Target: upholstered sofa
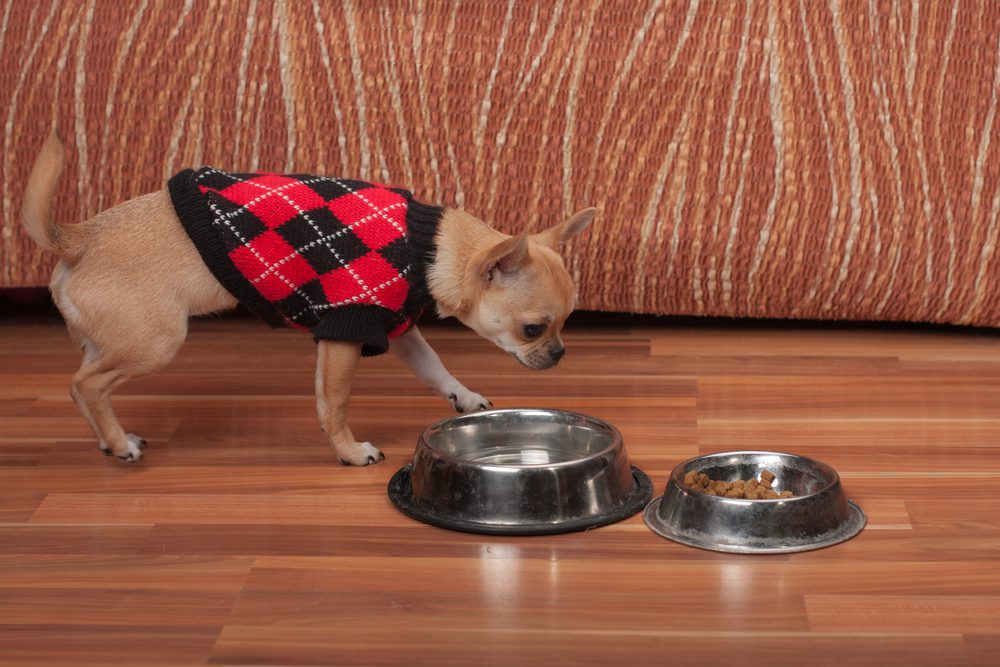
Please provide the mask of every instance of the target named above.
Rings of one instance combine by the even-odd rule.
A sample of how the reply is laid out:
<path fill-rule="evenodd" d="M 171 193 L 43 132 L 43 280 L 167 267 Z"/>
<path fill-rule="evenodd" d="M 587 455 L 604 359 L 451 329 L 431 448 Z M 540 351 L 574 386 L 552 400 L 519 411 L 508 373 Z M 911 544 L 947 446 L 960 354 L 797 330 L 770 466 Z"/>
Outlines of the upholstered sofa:
<path fill-rule="evenodd" d="M 153 1 L 48 0 L 6 3 L 0 25 L 0 108 L 2 133 L 0 287 L 44 285 L 55 258 L 37 250 L 18 226 L 19 201 L 35 150 L 55 123 L 68 147 L 70 160 L 57 201 L 56 217 L 67 223 L 157 187 L 181 167 L 204 164 L 243 170 L 306 171 L 355 176 L 409 187 L 420 199 L 463 207 L 508 231 L 538 228 L 585 206 L 601 211 L 593 229 L 566 251 L 585 309 L 666 314 L 1000 324 L 1000 126 L 1000 5 L 990 0 L 951 0 L 933 3 L 789 0 L 722 2 L 689 0 L 571 1 L 313 0 Z"/>

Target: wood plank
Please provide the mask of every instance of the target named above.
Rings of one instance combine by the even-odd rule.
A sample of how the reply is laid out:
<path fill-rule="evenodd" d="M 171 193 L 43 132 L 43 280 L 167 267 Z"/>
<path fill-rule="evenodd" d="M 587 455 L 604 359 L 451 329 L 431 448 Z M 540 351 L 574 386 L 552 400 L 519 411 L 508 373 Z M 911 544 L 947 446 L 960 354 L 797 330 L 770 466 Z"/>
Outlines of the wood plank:
<path fill-rule="evenodd" d="M 109 625 L 40 624 L 26 625 L 0 626 L 0 667 L 62 667 L 66 665 L 102 667 L 108 665 L 139 665 L 157 667 L 180 667 L 184 665 L 205 665 L 218 636 L 218 628 L 192 627 L 144 627 L 132 625 L 115 626 Z"/>
<path fill-rule="evenodd" d="M 144 590 L 138 593 L 122 581 L 122 586 L 82 590 L 67 588 L 38 589 L 0 588 L 0 625 L 86 625 L 90 626 L 106 624 L 114 626 L 130 625 L 149 626 L 216 627 L 222 625 L 228 616 L 235 593 L 222 594 L 200 590 Z"/>
<path fill-rule="evenodd" d="M 764 413 L 776 418 L 834 418 L 847 420 L 860 418 L 955 419 L 1000 419 L 1000 382 L 983 383 L 979 379 L 960 376 L 945 378 L 875 375 L 852 377 L 830 376 L 808 377 L 774 376 L 726 376 L 703 377 L 699 383 L 699 408 L 702 415 L 714 418 L 730 418 L 743 417 L 758 419 Z"/>
<path fill-rule="evenodd" d="M 958 632 L 962 633 L 985 634 L 997 632 L 997 620 L 1000 616 L 1000 595 L 924 595 L 912 594 L 906 595 L 809 595 L 805 596 L 810 627 L 818 631 L 862 631 L 876 623 L 880 630 L 918 633 L 922 631 L 938 633 Z"/>
<path fill-rule="evenodd" d="M 16 588 L 21 590 L 62 589 L 81 590 L 126 587 L 134 591 L 159 589 L 222 592 L 236 593 L 243 586 L 255 560 L 251 557 L 177 556 L 147 555 L 40 555 L 28 561 L 17 555 L 0 555 L 0 590 Z"/>
<path fill-rule="evenodd" d="M 26 521 L 33 514 L 44 499 L 45 495 L 37 491 L 37 487 L 30 491 L 19 492 L 0 486 L 4 490 L 0 492 L 0 524 Z M 16 467 L 17 466 L 2 462 L 0 457 L 0 466 Z"/>
<path fill-rule="evenodd" d="M 657 665 L 695 663 L 706 660 L 741 664 L 753 658 L 781 664 L 838 667 L 846 663 L 867 667 L 881 667 L 888 664 L 936 665 L 959 667 L 969 664 L 962 637 L 954 634 L 908 635 L 793 632 L 771 633 L 756 631 L 725 633 L 663 629 L 650 632 L 619 630 L 558 631 L 506 626 L 505 619 L 497 619 L 500 627 L 467 631 L 442 627 L 401 625 L 393 628 L 391 635 L 384 630 L 352 625 L 349 632 L 323 632 L 317 629 L 246 626 L 226 626 L 210 658 L 213 664 L 318 665 L 344 665 L 462 667 L 472 664 L 502 667 L 509 665 L 577 665 L 585 667 L 605 667 L 610 664 Z"/>
<path fill-rule="evenodd" d="M 0 527 L 0 554 L 18 554 L 28 556 L 55 554 L 132 554 L 138 552 L 152 526 L 147 524 L 127 525 L 77 524 L 36 525 L 24 523 L 2 523 Z"/>
<path fill-rule="evenodd" d="M 0 470 L 12 469 L 37 466 L 50 451 L 51 447 L 48 442 L 14 441 L 0 442 Z"/>
<path fill-rule="evenodd" d="M 252 494 L 222 494 L 206 499 L 202 494 L 90 494 L 60 493 L 49 494 L 29 520 L 34 524 L 54 523 L 129 524 L 144 522 L 159 524 L 294 524 L 299 526 L 320 525 L 393 525 L 398 517 L 384 510 L 390 504 L 384 494 L 367 492 L 363 494 L 324 495 L 264 496 Z M 360 473 L 358 482 L 372 481 L 382 476 L 374 469 Z"/>
<path fill-rule="evenodd" d="M 246 590 L 262 594 L 283 592 L 310 593 L 358 592 L 440 594 L 445 577 L 450 583 L 448 588 L 460 591 L 497 589 L 493 574 L 517 570 L 519 580 L 509 588 L 512 598 L 536 594 L 539 587 L 551 587 L 553 575 L 572 592 L 583 591 L 588 595 L 615 595 L 628 590 L 640 595 L 700 596 L 742 604 L 780 592 L 790 595 L 902 595 L 918 591 L 926 595 L 1000 595 L 1000 578 L 988 579 L 990 564 L 982 563 L 958 570 L 945 561 L 900 561 L 889 571 L 882 562 L 824 561 L 802 554 L 787 558 L 745 558 L 721 554 L 717 560 L 618 559 L 614 572 L 642 571 L 642 578 L 609 576 L 602 561 L 579 553 L 553 559 L 525 552 L 515 541 L 495 544 L 476 561 L 458 555 L 445 557 L 417 556 L 405 557 L 406 570 L 415 574 L 403 585 L 391 579 L 374 576 L 376 572 L 391 570 L 398 564 L 396 557 L 384 555 L 354 556 L 259 556 L 246 582 Z M 370 573 L 367 582 L 344 581 L 344 572 Z M 726 576 L 712 579 L 704 575 L 717 570 L 720 563 L 725 563 Z"/>
<path fill-rule="evenodd" d="M 22 398 L 18 399 L 4 399 L 0 400 L 0 416 L 5 417 L 13 417 L 22 415 L 31 408 L 36 401 L 31 398 Z"/>

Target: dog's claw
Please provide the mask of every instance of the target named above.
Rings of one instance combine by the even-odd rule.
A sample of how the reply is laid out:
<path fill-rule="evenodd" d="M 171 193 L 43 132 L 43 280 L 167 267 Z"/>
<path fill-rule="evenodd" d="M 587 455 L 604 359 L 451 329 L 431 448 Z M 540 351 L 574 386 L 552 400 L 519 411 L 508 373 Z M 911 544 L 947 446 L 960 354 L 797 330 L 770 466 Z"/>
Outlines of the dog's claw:
<path fill-rule="evenodd" d="M 148 443 L 146 439 L 140 437 L 134 434 L 128 434 L 131 442 L 135 444 L 140 450 L 145 449 Z"/>

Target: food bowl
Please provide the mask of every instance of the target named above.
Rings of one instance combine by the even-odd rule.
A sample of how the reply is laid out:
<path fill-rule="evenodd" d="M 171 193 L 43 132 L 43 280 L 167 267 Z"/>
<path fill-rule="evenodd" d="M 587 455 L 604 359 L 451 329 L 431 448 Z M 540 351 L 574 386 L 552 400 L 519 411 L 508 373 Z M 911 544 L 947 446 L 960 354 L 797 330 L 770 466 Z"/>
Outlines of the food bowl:
<path fill-rule="evenodd" d="M 649 503 L 644 512 L 645 523 L 657 534 L 683 544 L 709 550 L 742 553 L 786 553 L 810 550 L 837 544 L 858 534 L 867 522 L 864 512 L 846 497 L 837 472 L 827 464 L 805 457 L 786 453 L 758 451 L 737 451 L 720 453 L 694 458 L 677 465 L 672 471 L 663 495 Z M 758 478 L 765 469 L 775 474 L 773 486 L 776 491 L 790 490 L 795 497 L 766 500 L 755 500 L 721 497 L 689 489 L 684 484 L 684 476 L 690 471 L 706 474 L 713 479 L 731 482 L 740 479 Z"/>
<path fill-rule="evenodd" d="M 412 463 L 399 470 L 389 483 L 388 494 L 395 506 L 414 519 L 440 527 L 469 532 L 493 534 L 526 535 L 576 531 L 615 522 L 639 512 L 652 496 L 652 486 L 645 474 L 629 464 L 620 433 L 613 425 L 597 418 L 571 412 L 543 409 L 499 409 L 452 417 L 428 427 L 419 437 Z"/>

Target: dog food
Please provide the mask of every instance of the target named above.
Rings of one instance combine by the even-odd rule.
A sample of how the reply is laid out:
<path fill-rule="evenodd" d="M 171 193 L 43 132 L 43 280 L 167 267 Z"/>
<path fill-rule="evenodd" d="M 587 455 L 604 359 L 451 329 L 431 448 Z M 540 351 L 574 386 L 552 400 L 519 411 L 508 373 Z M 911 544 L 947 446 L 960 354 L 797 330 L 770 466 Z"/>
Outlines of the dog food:
<path fill-rule="evenodd" d="M 772 488 L 775 476 L 771 471 L 763 470 L 759 479 L 739 480 L 728 482 L 709 478 L 707 474 L 690 471 L 684 476 L 684 484 L 692 490 L 722 497 L 749 499 L 753 500 L 764 499 L 791 498 L 795 495 L 789 490 L 778 492 Z"/>

